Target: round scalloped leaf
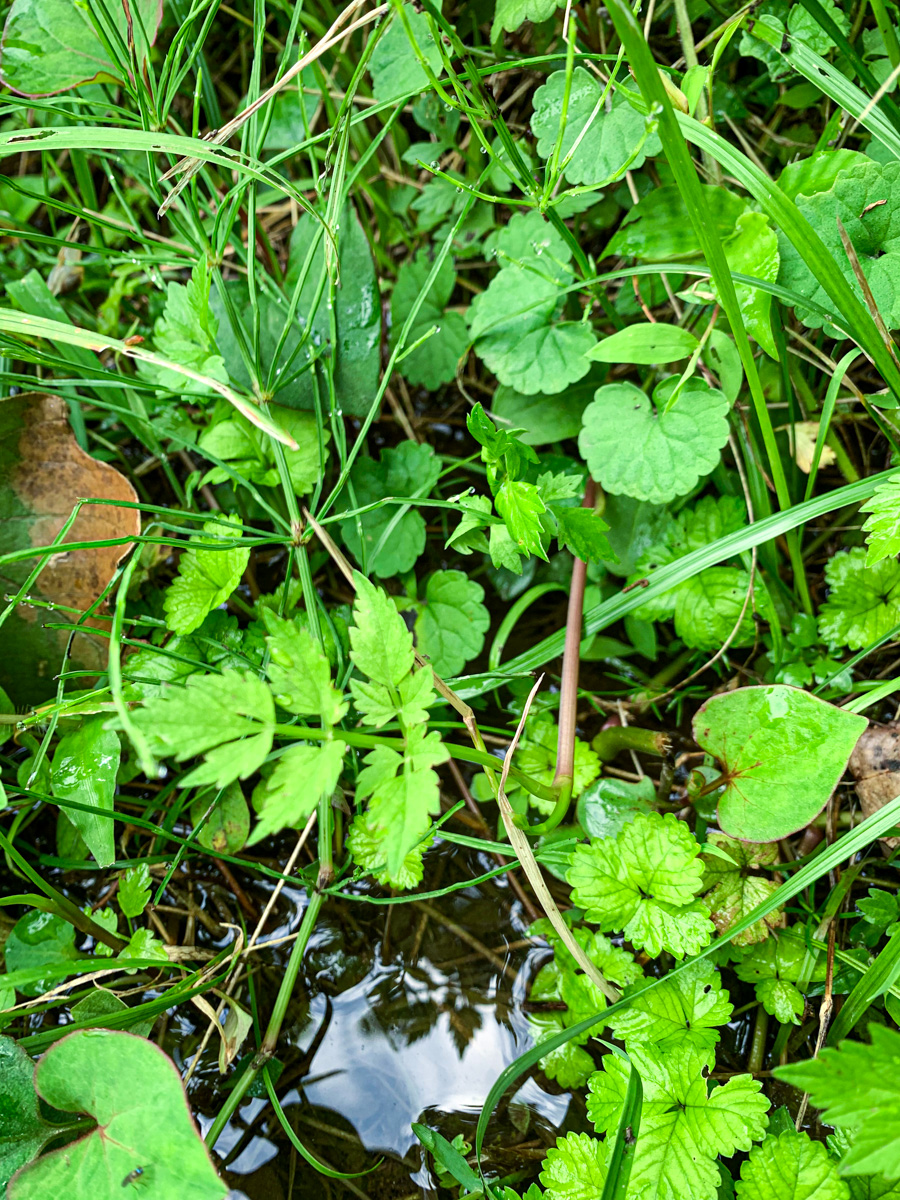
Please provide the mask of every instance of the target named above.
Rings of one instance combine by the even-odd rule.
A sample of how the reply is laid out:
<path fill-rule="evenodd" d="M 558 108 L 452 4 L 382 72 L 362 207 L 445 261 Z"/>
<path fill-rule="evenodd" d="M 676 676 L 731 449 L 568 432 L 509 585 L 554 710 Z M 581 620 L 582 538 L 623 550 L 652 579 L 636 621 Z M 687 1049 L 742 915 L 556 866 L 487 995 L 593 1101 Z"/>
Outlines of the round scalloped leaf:
<path fill-rule="evenodd" d="M 731 836 L 750 842 L 778 841 L 806 826 L 823 808 L 843 774 L 853 748 L 868 723 L 864 717 L 839 709 L 812 695 L 784 685 L 742 688 L 712 697 L 698 710 L 692 726 L 696 742 L 723 765 L 725 788 L 718 805 L 719 826 Z"/>
<path fill-rule="evenodd" d="M 653 401 L 633 383 L 623 382 L 606 385 L 597 390 L 594 401 L 586 408 L 578 446 L 593 476 L 606 491 L 662 504 L 690 491 L 700 478 L 713 471 L 728 437 L 728 403 L 722 392 L 695 378 L 687 381 L 674 405 L 667 412 L 664 405 L 675 381 L 667 380 L 655 389 Z"/>
<path fill-rule="evenodd" d="M 10 1181 L 7 1200 L 45 1200 L 49 1197 L 64 1197 L 68 1200 L 96 1200 L 101 1195 L 114 1195 L 139 1167 L 141 1185 L 158 1200 L 223 1200 L 227 1189 L 217 1176 L 192 1118 L 178 1072 L 169 1058 L 153 1043 L 122 1031 L 79 1030 L 53 1045 L 39 1062 L 35 1072 L 35 1088 L 42 1099 L 60 1111 L 87 1115 L 97 1120 L 97 1127 L 82 1137 L 44 1155 L 20 1171 Z"/>
<path fill-rule="evenodd" d="M 771 1200 L 774 1196 L 781 1200 L 849 1200 L 850 1193 L 847 1184 L 840 1178 L 837 1161 L 830 1157 L 824 1145 L 812 1141 L 807 1133 L 787 1130 L 778 1137 L 768 1136 L 762 1144 L 753 1148 L 747 1161 L 742 1164 L 740 1180 L 735 1184 L 735 1193 L 739 1200 Z"/>

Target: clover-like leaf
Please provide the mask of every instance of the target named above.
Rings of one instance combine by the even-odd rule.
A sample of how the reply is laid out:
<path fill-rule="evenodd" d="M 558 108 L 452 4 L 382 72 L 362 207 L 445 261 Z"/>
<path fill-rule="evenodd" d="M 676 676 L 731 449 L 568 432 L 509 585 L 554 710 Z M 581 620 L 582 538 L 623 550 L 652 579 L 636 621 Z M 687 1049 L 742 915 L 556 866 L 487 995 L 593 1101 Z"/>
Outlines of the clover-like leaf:
<path fill-rule="evenodd" d="M 604 86 L 582 66 L 574 69 L 569 96 L 561 159 L 565 157 L 580 137 L 580 141 L 564 173 L 570 183 L 591 185 L 609 181 L 628 169 L 636 170 L 642 166 L 646 158 L 660 152 L 660 142 L 655 132 L 650 132 L 647 121 L 622 94 L 622 84 L 600 104 Z M 566 71 L 553 72 L 535 93 L 533 102 L 532 131 L 536 137 L 538 154 L 546 160 L 552 155 L 558 136 L 566 88 Z"/>
<path fill-rule="evenodd" d="M 868 723 L 864 717 L 835 707 L 810 694 L 781 684 L 762 687 L 746 687 L 711 697 L 694 716 L 693 733 L 698 744 L 722 762 L 724 790 L 718 804 L 719 826 L 733 837 L 756 842 L 777 841 L 806 826 L 822 810 L 843 773 L 856 742 Z"/>
<path fill-rule="evenodd" d="M 162 1200 L 189 1196 L 194 1200 L 223 1200 L 228 1189 L 217 1176 L 190 1113 L 179 1074 L 170 1059 L 152 1042 L 118 1030 L 78 1030 L 50 1046 L 35 1068 L 35 1088 L 44 1101 L 58 1110 L 92 1117 L 97 1127 L 21 1169 L 10 1181 L 7 1192 L 9 1200 L 45 1200 L 50 1196 L 78 1200 L 97 1200 L 98 1191 L 110 1195 L 133 1175 Z"/>
<path fill-rule="evenodd" d="M 695 899 L 702 882 L 702 865 L 698 859 L 699 846 L 688 828 L 671 814 L 639 814 L 613 839 L 592 840 L 590 844 L 577 846 L 566 878 L 573 889 L 573 903 L 585 909 L 585 919 L 603 930 L 622 930 L 627 940 L 655 957 L 665 949 L 678 956 L 696 953 L 709 942 L 713 929 L 706 907 Z"/>
<path fill-rule="evenodd" d="M 819 629 L 821 637 L 832 645 L 859 649 L 869 646 L 891 631 L 900 621 L 900 565 L 894 557 L 884 557 L 870 566 L 866 562 L 866 553 L 860 546 L 835 555 L 826 563 L 825 575 L 829 590 L 828 596 L 819 613 Z"/>
<path fill-rule="evenodd" d="M 728 403 L 723 394 L 697 379 L 689 379 L 670 409 L 665 408 L 675 379 L 665 381 L 655 389 L 653 401 L 633 383 L 623 382 L 605 385 L 597 390 L 594 401 L 585 409 L 579 448 L 592 474 L 607 491 L 657 503 L 665 502 L 687 492 L 718 464 L 721 449 L 728 439 Z"/>

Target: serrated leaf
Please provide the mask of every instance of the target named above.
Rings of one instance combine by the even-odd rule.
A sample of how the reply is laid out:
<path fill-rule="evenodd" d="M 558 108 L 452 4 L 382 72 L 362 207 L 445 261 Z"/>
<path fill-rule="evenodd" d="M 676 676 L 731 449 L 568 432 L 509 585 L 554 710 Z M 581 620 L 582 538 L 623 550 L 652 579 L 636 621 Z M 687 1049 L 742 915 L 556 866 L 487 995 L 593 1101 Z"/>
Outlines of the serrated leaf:
<path fill-rule="evenodd" d="M 355 863 L 382 885 L 405 890 L 416 887 L 422 880 L 424 872 L 423 856 L 433 841 L 429 838 L 416 844 L 405 856 L 398 871 L 392 873 L 387 866 L 387 853 L 386 844 L 391 831 L 374 828 L 367 813 L 359 813 L 354 819 L 347 838 L 347 847 Z"/>
<path fill-rule="evenodd" d="M 872 497 L 861 505 L 861 511 L 870 513 L 866 520 L 863 529 L 867 536 L 868 549 L 865 566 L 870 567 L 888 557 L 896 557 L 900 552 L 900 473 L 896 473 L 877 486 Z"/>
<path fill-rule="evenodd" d="M 720 1039 L 717 1027 L 728 1023 L 733 1012 L 728 993 L 720 988 L 719 973 L 707 960 L 692 965 L 674 977 L 647 991 L 652 981 L 641 981 L 629 987 L 624 994 L 631 999 L 628 1007 L 611 1016 L 609 1023 L 615 1037 L 642 1047 L 653 1045 L 661 1055 L 682 1047 L 692 1047 L 705 1056 L 713 1054 Z"/>
<path fill-rule="evenodd" d="M 804 998 L 794 985 L 807 971 L 809 979 L 821 981 L 825 976 L 825 964 L 823 958 L 814 959 L 811 970 L 807 962 L 809 952 L 803 935 L 791 930 L 777 930 L 765 941 L 742 949 L 737 947 L 735 969 L 738 979 L 755 983 L 757 997 L 771 1015 L 784 1024 L 799 1024 L 805 1005 Z"/>
<path fill-rule="evenodd" d="M 204 523 L 203 533 L 192 538 L 188 548 L 180 558 L 178 575 L 166 591 L 164 605 L 168 627 L 176 633 L 189 634 L 197 630 L 209 613 L 227 600 L 238 585 L 249 562 L 250 548 L 238 545 L 217 550 L 205 548 L 227 541 L 239 540 L 242 526 L 241 518 L 233 516 L 228 518 L 228 525 L 217 522 Z"/>
<path fill-rule="evenodd" d="M 570 1132 L 564 1137 L 558 1138 L 555 1146 L 550 1148 L 544 1161 L 540 1175 L 545 1200 L 593 1200 L 601 1195 L 606 1180 L 609 1145 L 585 1133 Z"/>
<path fill-rule="evenodd" d="M 383 504 L 374 510 L 340 522 L 344 542 L 357 561 L 362 562 L 363 545 L 366 550 L 367 572 L 385 578 L 410 569 L 426 546 L 425 522 L 420 513 L 412 509 L 399 515 L 397 505 Z M 382 451 L 380 462 L 360 456 L 354 464 L 351 474 L 355 498 L 354 508 L 376 503 L 392 496 L 427 496 L 440 475 L 441 465 L 431 446 L 410 441 Z M 350 496 L 345 491 L 343 498 L 346 507 L 351 508 Z"/>
<path fill-rule="evenodd" d="M 775 1076 L 809 1093 L 812 1104 L 822 1111 L 824 1121 L 847 1131 L 852 1136 L 852 1145 L 841 1163 L 842 1175 L 880 1173 L 890 1180 L 900 1178 L 900 1141 L 896 1135 L 900 1124 L 900 1033 L 873 1022 L 868 1028 L 869 1044 L 845 1040 L 837 1049 L 825 1048 L 816 1059 L 775 1068 Z"/>
<path fill-rule="evenodd" d="M 371 583 L 358 572 L 354 572 L 356 595 L 353 609 L 354 625 L 350 627 L 351 658 L 357 668 L 374 682 L 389 687 L 396 687 L 412 669 L 414 661 L 413 641 L 412 636 L 396 607 L 386 593 Z"/>
<path fill-rule="evenodd" d="M 482 650 L 486 633 L 490 625 L 490 614 L 483 603 L 484 591 L 479 584 L 467 578 L 463 571 L 435 571 L 427 581 L 423 607 L 416 621 L 415 630 L 416 641 L 420 653 L 426 655 L 434 672 L 443 677 L 456 677 L 464 668 L 466 663 L 477 656 Z"/>
<path fill-rule="evenodd" d="M 369 64 L 375 98 L 380 101 L 390 100 L 405 93 L 420 91 L 428 85 L 428 78 L 421 65 L 400 18 L 395 14 L 391 24 L 374 49 Z M 440 75 L 440 53 L 434 41 L 426 13 L 411 10 L 407 17 L 420 52 L 435 73 Z"/>
<path fill-rule="evenodd" d="M 557 535 L 560 545 L 566 546 L 574 556 L 586 562 L 594 563 L 615 561 L 616 557 L 607 536 L 610 527 L 596 509 L 582 507 L 564 508 L 556 505 L 552 510 L 557 520 Z"/>
<path fill-rule="evenodd" d="M 269 406 L 269 415 L 276 425 L 291 436 L 298 445 L 296 451 L 283 446 L 277 456 L 272 438 L 234 410 L 224 400 L 216 405 L 213 423 L 198 439 L 198 450 L 232 465 L 235 472 L 250 482 L 272 487 L 281 485 L 278 457 L 283 454 L 288 476 L 296 496 L 301 496 L 312 490 L 322 475 L 322 458 L 326 457 L 331 435 L 329 428 L 318 424 L 314 414 L 274 404 Z M 232 475 L 222 467 L 215 466 L 206 473 L 203 481 L 213 483 L 232 481 Z"/>
<path fill-rule="evenodd" d="M 350 688 L 363 725 L 380 727 L 397 717 L 406 727 L 427 722 L 428 708 L 435 698 L 432 670 L 423 668 L 404 678 L 394 693 L 382 684 L 375 684 L 351 678 Z"/>
<path fill-rule="evenodd" d="M 459 361 L 469 343 L 468 329 L 462 312 L 445 311 L 456 281 L 452 260 L 449 256 L 443 262 L 433 284 L 418 311 L 415 323 L 408 334 L 406 345 L 411 346 L 436 325 L 439 330 L 419 347 L 403 357 L 396 369 L 411 383 L 432 390 L 454 379 Z M 391 349 L 414 304 L 419 297 L 432 267 L 432 257 L 428 250 L 420 250 L 414 259 L 401 265 L 391 301 Z"/>
<path fill-rule="evenodd" d="M 760 1145 L 753 1148 L 748 1159 L 742 1164 L 740 1178 L 735 1187 L 736 1200 L 849 1200 L 850 1194 L 847 1184 L 839 1177 L 837 1163 L 829 1155 L 824 1145 L 814 1141 L 804 1132 L 786 1131 L 776 1138 L 770 1134 Z"/>
<path fill-rule="evenodd" d="M 259 819 L 246 844 L 252 845 L 286 827 L 296 827 L 304 823 L 315 808 L 321 796 L 330 794 L 336 786 L 340 775 L 347 744 L 336 739 L 316 745 L 302 744 L 291 747 L 279 757 L 263 789 L 255 789 L 253 798 L 259 809 Z"/>
<path fill-rule="evenodd" d="M 577 846 L 566 878 L 573 889 L 573 902 L 585 910 L 585 919 L 603 930 L 622 930 L 627 940 L 655 957 L 665 949 L 678 956 L 697 953 L 710 939 L 713 927 L 705 907 L 695 899 L 702 882 L 702 865 L 697 858 L 699 848 L 688 828 L 671 814 L 638 814 L 616 837 Z"/>
<path fill-rule="evenodd" d="M 558 730 L 555 722 L 550 714 L 541 714 L 530 719 L 526 725 L 524 735 L 520 741 L 516 753 L 515 761 L 519 769 L 539 783 L 551 788 L 556 773 Z M 596 753 L 582 739 L 575 737 L 572 795 L 577 798 L 600 774 L 600 762 Z M 554 802 L 528 794 L 528 802 L 540 812 L 548 813 L 553 810 Z"/>
<path fill-rule="evenodd" d="M 186 284 L 171 282 L 167 285 L 164 313 L 154 325 L 153 348 L 164 358 L 190 368 L 196 372 L 223 383 L 229 382 L 224 362 L 216 343 L 219 322 L 210 306 L 211 277 L 205 258 L 201 258 L 193 268 L 190 281 Z M 138 371 L 145 379 L 162 389 L 180 394 L 207 394 L 208 386 L 153 363 L 138 362 Z"/>
<path fill-rule="evenodd" d="M 151 892 L 149 867 L 145 864 L 141 864 L 135 867 L 127 869 L 120 877 L 117 898 L 123 915 L 131 919 L 137 917 L 143 912 L 150 898 Z"/>
<path fill-rule="evenodd" d="M 70 800 L 87 807 L 89 811 L 75 807 L 65 809 L 67 817 L 79 832 L 99 866 L 108 867 L 115 859 L 114 822 L 111 815 L 114 810 L 116 779 L 120 758 L 119 735 L 105 728 L 105 718 L 101 716 L 88 717 L 79 729 L 66 734 L 59 743 L 53 757 L 51 784 L 53 796 L 63 800 Z"/>
<path fill-rule="evenodd" d="M 749 573 L 735 567 L 717 566 L 701 571 L 676 589 L 675 624 L 677 632 L 688 647 L 705 650 L 717 650 L 736 630 L 730 644 L 739 647 L 753 644 L 757 632 L 751 604 L 748 597 L 752 581 Z"/>
<path fill-rule="evenodd" d="M 830 592 L 819 613 L 819 629 L 821 637 L 831 645 L 860 649 L 871 645 L 900 623 L 900 565 L 893 557 L 881 559 L 869 567 L 866 562 L 866 553 L 860 546 L 837 554 L 825 564 L 825 578 Z"/>
<path fill-rule="evenodd" d="M 586 408 L 578 446 L 592 474 L 607 491 L 661 504 L 691 490 L 700 478 L 714 470 L 728 436 L 728 403 L 722 393 L 693 378 L 686 383 L 673 407 L 666 413 L 665 404 L 674 379 L 656 387 L 653 403 L 634 383 L 622 382 L 599 387 L 593 402 Z"/>
<path fill-rule="evenodd" d="M 779 861 L 779 846 L 775 843 L 754 844 L 740 841 L 713 830 L 707 837 L 707 843 L 725 852 L 731 861 L 712 854 L 703 854 L 705 870 L 703 879 L 704 899 L 719 933 L 724 934 L 758 906 L 768 900 L 778 888 L 777 883 L 762 869 L 773 866 Z M 744 946 L 765 940 L 781 921 L 783 906 L 778 906 L 732 940 L 734 946 Z"/>
<path fill-rule="evenodd" d="M 712 697 L 697 711 L 692 728 L 696 742 L 723 764 L 725 789 L 718 803 L 719 824 L 723 831 L 741 840 L 761 842 L 777 841 L 807 826 L 824 807 L 842 775 L 853 748 L 867 724 L 865 717 L 839 709 L 808 693 L 777 684 L 763 687 L 748 687 Z M 816 754 L 810 754 L 809 746 L 816 746 Z"/>
<path fill-rule="evenodd" d="M 367 819 L 372 828 L 384 832 L 387 870 L 391 876 L 398 876 L 409 853 L 422 838 L 440 807 L 439 779 L 432 767 L 445 761 L 450 756 L 436 733 L 426 733 L 424 727 L 418 726 L 408 731 L 406 751 L 403 757 L 381 746 L 366 757 L 366 770 L 361 772 L 357 782 L 357 796 L 369 796 Z"/>
<path fill-rule="evenodd" d="M 335 725 L 347 711 L 347 703 L 332 683 L 330 667 L 323 651 L 307 627 L 278 617 L 271 609 L 263 609 L 262 617 L 269 634 L 266 639 L 271 657 L 267 672 L 277 704 L 288 711 L 301 716 L 316 715 L 327 725 Z"/>
<path fill-rule="evenodd" d="M 591 185 L 610 180 L 626 169 L 638 170 L 647 158 L 660 152 L 660 143 L 656 133 L 648 133 L 647 121 L 622 95 L 618 88 L 594 111 L 603 93 L 603 84 L 579 65 L 573 72 L 561 158 L 566 156 L 584 130 L 588 127 L 564 173 L 570 183 Z M 538 155 L 547 160 L 553 152 L 558 135 L 565 91 L 566 71 L 553 72 L 534 95 L 531 128 L 536 138 Z"/>
<path fill-rule="evenodd" d="M 539 518 L 547 510 L 536 486 L 523 481 L 507 480 L 502 484 L 495 497 L 495 505 L 499 514 L 503 519 L 510 537 L 522 553 L 527 555 L 534 554 L 547 561 L 547 554 L 543 547 L 542 526 Z"/>
<path fill-rule="evenodd" d="M 587 356 L 592 360 L 607 363 L 664 364 L 689 358 L 698 349 L 699 341 L 691 332 L 678 326 L 668 325 L 661 322 L 647 322 L 628 326 L 604 338 L 593 347 Z"/>

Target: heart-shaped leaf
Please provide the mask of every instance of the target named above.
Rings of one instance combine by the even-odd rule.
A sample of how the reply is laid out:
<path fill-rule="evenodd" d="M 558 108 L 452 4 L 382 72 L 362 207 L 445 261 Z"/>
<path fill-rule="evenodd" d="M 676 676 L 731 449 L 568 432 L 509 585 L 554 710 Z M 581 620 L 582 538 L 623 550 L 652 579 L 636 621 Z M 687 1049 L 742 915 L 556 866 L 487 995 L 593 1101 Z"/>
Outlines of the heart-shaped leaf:
<path fill-rule="evenodd" d="M 4 1188 L 12 1174 L 38 1154 L 46 1142 L 56 1135 L 57 1129 L 43 1118 L 40 1112 L 33 1084 L 34 1064 L 27 1054 L 10 1037 L 0 1037 L 0 1128 L 2 1132 L 0 1139 L 0 1189 Z"/>
<path fill-rule="evenodd" d="M 868 723 L 864 717 L 840 709 L 806 692 L 782 685 L 748 687 L 714 696 L 699 709 L 692 724 L 696 742 L 722 762 L 725 788 L 718 803 L 719 827 L 732 836 L 750 842 L 776 841 L 805 827 L 824 807 L 845 769 L 852 750 Z"/>
<path fill-rule="evenodd" d="M 90 1115 L 97 1121 L 97 1127 L 81 1138 L 43 1156 L 16 1173 L 8 1187 L 8 1200 L 45 1200 L 49 1197 L 64 1197 L 68 1200 L 98 1200 L 98 1195 L 112 1195 L 133 1175 L 156 1200 L 223 1200 L 227 1189 L 217 1176 L 192 1119 L 178 1072 L 169 1058 L 153 1043 L 125 1032 L 94 1029 L 74 1032 L 52 1046 L 36 1066 L 34 1081 L 39 1096 L 60 1111 Z"/>

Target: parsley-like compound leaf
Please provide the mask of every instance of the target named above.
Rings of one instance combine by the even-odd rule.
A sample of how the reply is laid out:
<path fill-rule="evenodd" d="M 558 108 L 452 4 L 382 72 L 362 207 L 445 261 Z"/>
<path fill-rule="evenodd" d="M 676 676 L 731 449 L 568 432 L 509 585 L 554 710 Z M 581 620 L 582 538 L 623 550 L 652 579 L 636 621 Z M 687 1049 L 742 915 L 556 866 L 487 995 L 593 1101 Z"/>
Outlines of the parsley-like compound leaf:
<path fill-rule="evenodd" d="M 627 940 L 655 957 L 665 949 L 678 956 L 696 953 L 709 942 L 713 929 L 706 907 L 695 898 L 702 884 L 702 865 L 698 858 L 699 846 L 688 828 L 672 814 L 651 813 L 637 816 L 613 840 L 608 838 L 577 846 L 566 878 L 573 889 L 572 901 L 585 910 L 585 919 L 605 930 L 622 930 Z"/>
<path fill-rule="evenodd" d="M 715 1200 L 720 1177 L 715 1157 L 729 1157 L 739 1150 L 746 1151 L 764 1134 L 769 1101 L 760 1093 L 761 1083 L 748 1075 L 736 1076 L 710 1092 L 705 1074 L 710 1058 L 687 1046 L 661 1053 L 652 1048 L 631 1050 L 629 1056 L 641 1075 L 644 1091 L 639 1132 L 629 1182 L 630 1193 L 647 1200 Z M 604 1058 L 604 1070 L 596 1073 L 589 1082 L 588 1114 L 600 1133 L 615 1129 L 625 1097 L 629 1067 L 617 1056 L 609 1054 Z"/>
<path fill-rule="evenodd" d="M 360 714 L 362 724 L 378 728 L 397 717 L 406 727 L 427 722 L 429 705 L 435 700 L 432 669 L 424 668 L 404 678 L 396 689 L 391 689 L 383 684 L 351 678 L 350 687 L 356 708 Z"/>
<path fill-rule="evenodd" d="M 610 527 L 595 509 L 581 506 L 574 507 L 550 506 L 557 521 L 557 537 L 561 545 L 566 546 L 574 556 L 586 562 L 614 562 L 616 557 L 607 536 Z"/>
<path fill-rule="evenodd" d="M 504 521 L 510 537 L 524 555 L 534 554 L 547 561 L 547 555 L 543 547 L 541 516 L 547 509 L 535 484 L 508 479 L 501 486 L 495 498 L 497 511 Z"/>
<path fill-rule="evenodd" d="M 736 1200 L 849 1200 L 849 1191 L 846 1183 L 839 1177 L 837 1164 L 821 1143 L 812 1141 L 806 1133 L 787 1130 L 777 1137 L 770 1135 L 759 1145 L 753 1148 L 747 1161 L 742 1164 L 740 1179 L 735 1185 Z"/>
<path fill-rule="evenodd" d="M 332 683 L 330 667 L 322 649 L 305 626 L 278 617 L 271 609 L 263 609 L 262 616 L 269 634 L 267 641 L 271 658 L 267 671 L 275 695 L 276 703 L 288 711 L 301 716 L 318 715 L 326 725 L 335 725 L 347 711 L 347 704 Z"/>
<path fill-rule="evenodd" d="M 653 981 L 644 980 L 628 988 L 624 994 L 632 999 L 628 1007 L 611 1016 L 610 1025 L 615 1037 L 625 1040 L 627 1045 L 647 1046 L 652 1044 L 661 1054 L 683 1047 L 693 1047 L 705 1056 L 713 1053 L 720 1037 L 716 1027 L 727 1024 L 733 1012 L 728 993 L 720 988 L 719 972 L 706 960 L 690 965 L 687 969 L 647 991 Z"/>
<path fill-rule="evenodd" d="M 468 329 L 462 313 L 445 310 L 455 284 L 455 274 L 451 258 L 447 257 L 443 262 L 432 286 L 420 308 L 406 343 L 412 345 L 435 325 L 439 330 L 399 362 L 398 370 L 409 382 L 433 390 L 454 379 L 458 362 L 468 346 Z M 420 250 L 415 259 L 401 265 L 391 302 L 392 331 L 391 348 L 421 292 L 432 266 L 427 250 Z"/>
<path fill-rule="evenodd" d="M 588 127 L 564 173 L 570 183 L 592 185 L 612 180 L 626 169 L 637 170 L 648 157 L 660 152 L 660 142 L 655 132 L 650 132 L 647 120 L 622 96 L 621 85 L 597 108 L 603 92 L 603 85 L 581 66 L 575 68 L 572 80 L 561 159 L 567 155 L 587 125 Z M 546 83 L 535 91 L 532 130 L 536 138 L 538 154 L 546 160 L 552 155 L 558 135 L 565 91 L 566 72 L 561 70 L 551 74 Z"/>
<path fill-rule="evenodd" d="M 398 871 L 392 873 L 386 865 L 386 831 L 374 828 L 367 813 L 359 813 L 354 819 L 347 838 L 347 847 L 355 863 L 382 885 L 402 889 L 411 889 L 420 883 L 424 875 L 423 855 L 432 843 L 433 838 L 427 838 L 416 845 L 408 852 Z"/>
<path fill-rule="evenodd" d="M 774 1074 L 809 1093 L 813 1105 L 822 1111 L 824 1122 L 846 1129 L 852 1135 L 852 1145 L 841 1164 L 842 1174 L 880 1173 L 888 1179 L 900 1179 L 900 1141 L 897 1136 L 900 1119 L 900 1033 L 872 1022 L 867 1029 L 871 1044 L 846 1040 L 837 1049 L 825 1048 L 817 1059 L 776 1068 Z"/>
<path fill-rule="evenodd" d="M 434 671 L 441 676 L 451 677 L 460 673 L 468 661 L 476 657 L 482 650 L 486 633 L 490 625 L 490 615 L 483 603 L 484 592 L 481 586 L 459 571 L 435 571 L 427 581 L 423 605 L 415 624 L 416 641 L 420 653 L 427 656 Z"/>
<path fill-rule="evenodd" d="M 145 863 L 136 867 L 128 868 L 122 875 L 119 882 L 118 901 L 124 915 L 129 918 L 135 918 L 143 912 L 150 898 L 151 892 L 151 883 L 149 869 Z"/>
<path fill-rule="evenodd" d="M 553 785 L 556 768 L 558 741 L 558 728 L 551 714 L 543 713 L 529 719 L 526 725 L 525 733 L 518 746 L 515 758 L 516 765 L 526 774 L 536 781 L 549 787 Z M 576 736 L 574 756 L 573 797 L 577 798 L 600 774 L 600 761 L 597 755 L 586 742 Z M 539 811 L 548 814 L 553 810 L 554 802 L 528 794 L 528 802 Z"/>
<path fill-rule="evenodd" d="M 605 385 L 597 390 L 594 401 L 585 409 L 579 448 L 592 474 L 607 491 L 657 503 L 666 502 L 691 490 L 702 476 L 709 474 L 718 464 L 721 448 L 728 441 L 728 402 L 721 391 L 709 387 L 695 377 L 686 382 L 673 406 L 666 412 L 666 404 L 676 380 L 670 378 L 655 388 L 653 402 L 635 384 L 624 382 Z"/>
<path fill-rule="evenodd" d="M 199 628 L 207 614 L 227 600 L 240 582 L 249 560 L 250 548 L 238 545 L 216 550 L 202 548 L 214 546 L 224 541 L 234 541 L 240 539 L 241 523 L 240 517 L 231 517 L 227 519 L 233 529 L 219 522 L 207 522 L 203 528 L 203 534 L 192 538 L 188 549 L 182 554 L 179 564 L 179 573 L 166 592 L 164 604 L 168 627 L 176 633 L 189 634 Z"/>
<path fill-rule="evenodd" d="M 193 267 L 190 281 L 186 284 L 170 282 L 167 287 L 164 311 L 154 327 L 154 348 L 161 356 L 222 383 L 229 382 L 225 366 L 216 344 L 218 323 L 210 305 L 210 274 L 204 258 Z M 159 387 L 180 394 L 202 395 L 208 392 L 208 387 L 177 372 L 140 360 L 137 367 L 141 375 Z"/>
<path fill-rule="evenodd" d="M 410 569 L 424 549 L 426 537 L 424 518 L 414 510 L 404 512 L 395 504 L 381 504 L 378 508 L 341 522 L 341 533 L 350 552 L 361 564 L 364 544 L 367 557 L 366 566 L 369 573 L 385 578 Z M 393 497 L 428 496 L 440 473 L 440 462 L 431 446 L 408 441 L 394 448 L 384 449 L 379 463 L 369 458 L 360 458 L 354 463 L 351 474 L 356 503 L 351 507 L 359 508 Z M 349 492 L 343 492 L 343 501 L 347 508 L 351 508 Z"/>
<path fill-rule="evenodd" d="M 271 749 L 274 729 L 274 704 L 269 687 L 252 672 L 225 671 L 220 675 L 193 675 L 184 687 L 171 687 L 132 714 L 132 719 L 147 738 L 155 755 L 173 757 L 179 762 L 203 754 L 206 762 L 178 779 L 180 788 L 208 784 L 223 788 L 237 778 L 243 779 L 257 771 Z"/>
<path fill-rule="evenodd" d="M 825 575 L 829 590 L 828 598 L 819 611 L 819 630 L 822 638 L 832 645 L 861 649 L 874 643 L 900 622 L 900 565 L 893 557 L 881 559 L 868 567 L 866 563 L 866 551 L 858 547 L 835 555 L 826 565 Z"/>
<path fill-rule="evenodd" d="M 703 880 L 704 900 L 719 933 L 724 934 L 776 891 L 778 886 L 767 872 L 761 869 L 775 865 L 780 857 L 777 843 L 749 843 L 730 838 L 721 832 L 712 831 L 706 841 L 729 855 L 730 862 L 716 854 L 703 854 L 705 869 Z M 779 906 L 731 940 L 734 946 L 746 946 L 765 940 L 780 921 L 784 906 Z"/>
<path fill-rule="evenodd" d="M 380 101 L 389 100 L 406 93 L 420 91 L 428 85 L 428 78 L 410 41 L 401 19 L 395 14 L 391 24 L 373 50 L 369 65 L 375 98 Z M 426 13 L 411 11 L 407 16 L 419 50 L 433 72 L 440 74 L 440 52 L 434 41 Z"/>
<path fill-rule="evenodd" d="M 862 527 L 867 536 L 868 551 L 865 566 L 870 567 L 887 557 L 896 557 L 900 552 L 900 471 L 879 485 L 871 498 L 861 505 L 861 511 L 870 513 Z"/>
<path fill-rule="evenodd" d="M 545 1200 L 593 1200 L 601 1195 L 606 1181 L 609 1145 L 585 1133 L 570 1132 L 564 1137 L 558 1138 L 555 1146 L 550 1149 L 543 1163 L 540 1178 L 545 1190 L 543 1194 Z"/>
<path fill-rule="evenodd" d="M 799 1024 L 805 1005 L 803 996 L 795 985 L 804 971 L 808 951 L 805 939 L 802 935 L 789 930 L 775 931 L 767 941 L 736 951 L 735 972 L 740 980 L 755 983 L 757 997 L 767 1011 L 783 1024 L 792 1023 Z M 825 978 L 825 963 L 819 959 L 814 966 L 809 979 L 820 981 Z"/>
<path fill-rule="evenodd" d="M 900 161 L 883 164 L 868 160 L 840 171 L 830 190 L 797 197 L 796 202 L 800 210 L 817 232 L 861 303 L 865 300 L 842 242 L 836 219 L 839 217 L 854 248 L 878 309 L 890 330 L 900 327 L 900 223 Z M 778 282 L 829 310 L 832 306 L 830 298 L 809 270 L 799 250 L 784 235 L 778 234 L 782 264 Z M 810 328 L 820 328 L 825 321 L 820 313 L 797 306 L 795 313 Z M 832 336 L 847 337 L 841 330 L 832 329 Z"/>
<path fill-rule="evenodd" d="M 246 844 L 252 845 L 288 826 L 298 826 L 304 822 L 316 807 L 321 796 L 331 794 L 337 784 L 347 746 L 343 741 L 333 740 L 317 745 L 302 744 L 290 747 L 278 760 L 263 789 L 255 788 L 253 798 L 259 809 L 259 820 Z"/>
<path fill-rule="evenodd" d="M 356 667 L 376 683 L 395 688 L 412 670 L 414 659 L 412 637 L 402 617 L 388 595 L 355 571 L 356 598 L 353 611 L 354 623 L 350 630 L 351 658 Z"/>

